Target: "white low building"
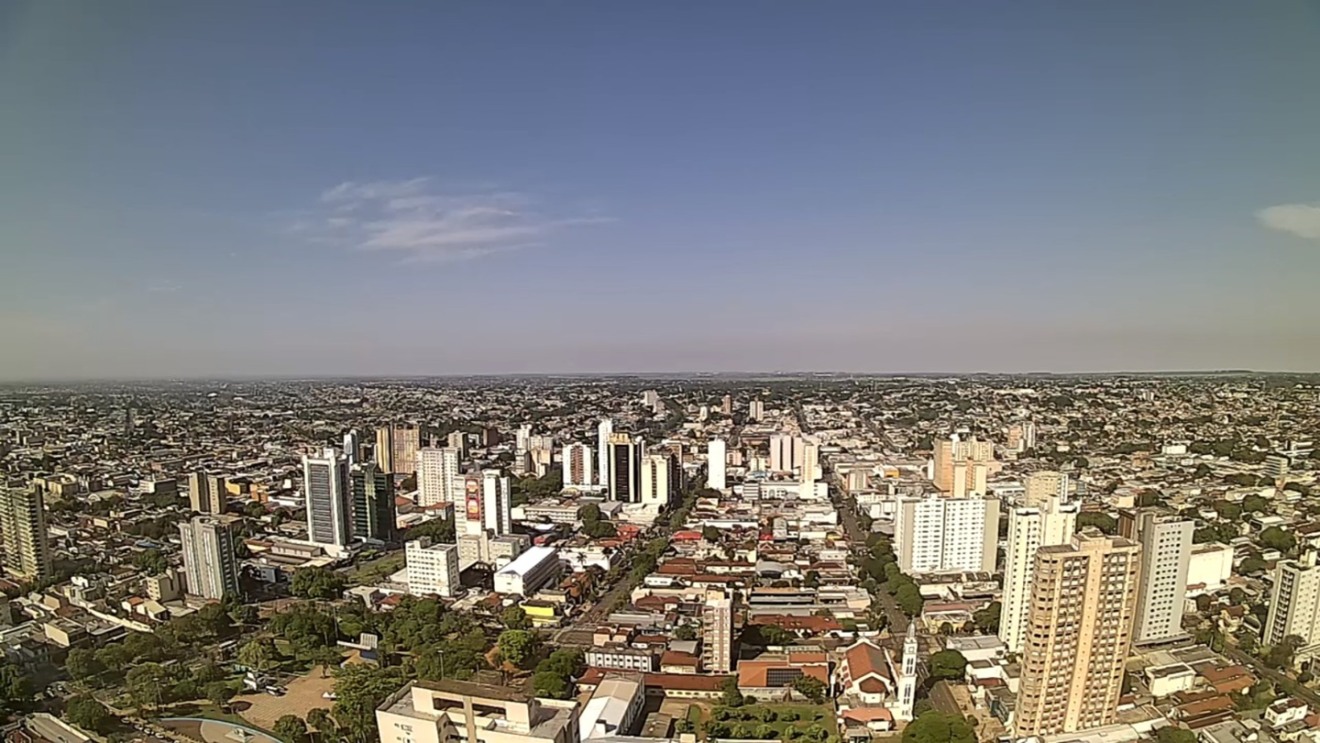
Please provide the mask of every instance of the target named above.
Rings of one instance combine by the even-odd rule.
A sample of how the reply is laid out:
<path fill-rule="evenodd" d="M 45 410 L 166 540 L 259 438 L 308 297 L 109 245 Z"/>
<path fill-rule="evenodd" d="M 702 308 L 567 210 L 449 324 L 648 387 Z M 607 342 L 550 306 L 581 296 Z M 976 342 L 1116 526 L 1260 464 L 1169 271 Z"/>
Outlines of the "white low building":
<path fill-rule="evenodd" d="M 533 546 L 494 575 L 494 589 L 495 593 L 529 596 L 546 583 L 558 576 L 561 566 L 557 550 L 547 546 Z"/>

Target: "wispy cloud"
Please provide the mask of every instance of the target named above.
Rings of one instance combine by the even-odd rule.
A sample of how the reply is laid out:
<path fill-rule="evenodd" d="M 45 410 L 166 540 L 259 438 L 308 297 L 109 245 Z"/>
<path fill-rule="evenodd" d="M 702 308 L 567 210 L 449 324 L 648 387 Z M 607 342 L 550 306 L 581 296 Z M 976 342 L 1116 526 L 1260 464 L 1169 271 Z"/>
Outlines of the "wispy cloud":
<path fill-rule="evenodd" d="M 301 217 L 291 231 L 316 241 L 334 243 L 361 250 L 396 253 L 409 262 L 451 262 L 545 244 L 552 235 L 572 227 L 610 221 L 600 216 L 555 214 L 526 194 L 508 191 L 448 192 L 436 186 L 428 177 L 400 181 L 344 182 L 321 193 L 318 207 Z"/>
<path fill-rule="evenodd" d="M 1256 216 L 1262 225 L 1270 229 L 1286 232 L 1307 239 L 1320 240 L 1320 204 L 1285 204 L 1270 207 L 1257 211 Z"/>

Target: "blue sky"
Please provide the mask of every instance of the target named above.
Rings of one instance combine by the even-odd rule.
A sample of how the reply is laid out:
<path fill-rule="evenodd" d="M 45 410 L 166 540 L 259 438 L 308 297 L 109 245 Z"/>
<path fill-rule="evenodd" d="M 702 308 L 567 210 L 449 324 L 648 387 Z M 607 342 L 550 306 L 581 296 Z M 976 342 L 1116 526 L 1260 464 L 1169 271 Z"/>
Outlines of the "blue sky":
<path fill-rule="evenodd" d="M 0 20 L 0 379 L 54 378 L 681 370 L 995 371 L 1242 368 L 1320 370 L 1320 341 L 1313 301 L 1320 264 L 1320 10 L 1316 2 L 968 2 L 178 3 L 4 3 Z"/>

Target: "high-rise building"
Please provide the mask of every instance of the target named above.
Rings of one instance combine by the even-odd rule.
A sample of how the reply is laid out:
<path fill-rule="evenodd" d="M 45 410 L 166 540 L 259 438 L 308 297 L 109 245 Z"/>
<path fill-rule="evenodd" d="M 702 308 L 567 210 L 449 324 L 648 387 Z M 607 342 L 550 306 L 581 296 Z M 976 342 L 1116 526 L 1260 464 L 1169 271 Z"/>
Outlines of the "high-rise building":
<path fill-rule="evenodd" d="M 934 450 L 932 479 L 938 489 L 945 492 L 954 492 L 956 471 L 960 465 L 965 466 L 969 464 L 973 467 L 973 472 L 967 473 L 965 469 L 963 473 L 965 493 L 954 493 L 958 498 L 970 492 L 984 492 L 983 485 L 981 490 L 975 489 L 979 477 L 975 471 L 975 465 L 988 465 L 994 462 L 994 448 L 991 442 L 978 441 L 975 437 L 965 441 L 955 434 L 947 440 L 936 441 Z"/>
<path fill-rule="evenodd" d="M 357 463 L 361 460 L 361 446 L 359 436 L 357 430 L 351 430 L 343 436 L 343 450 L 345 455 L 349 462 L 350 467 Z"/>
<path fill-rule="evenodd" d="M 797 470 L 803 464 L 805 453 L 805 441 L 800 437 L 788 434 L 777 434 L 770 437 L 769 448 L 769 469 L 778 472 L 789 472 Z"/>
<path fill-rule="evenodd" d="M 433 543 L 428 537 L 407 542 L 405 551 L 408 592 L 414 596 L 434 595 L 448 598 L 456 595 L 460 587 L 459 549 L 456 545 Z"/>
<path fill-rule="evenodd" d="M 1272 480 L 1278 481 L 1285 480 L 1290 470 L 1290 459 L 1286 456 L 1279 454 L 1272 454 L 1265 457 L 1263 468 L 1263 474 Z"/>
<path fill-rule="evenodd" d="M 1039 471 L 1028 474 L 1024 479 L 1024 493 L 1022 505 L 1028 507 L 1037 507 L 1053 498 L 1063 502 L 1068 501 L 1069 477 L 1066 473 L 1054 471 Z"/>
<path fill-rule="evenodd" d="M 1078 504 L 1065 502 L 1056 493 L 1051 497 L 1045 498 L 1033 506 L 1010 509 L 1009 518 L 1000 623 L 998 634 L 1009 652 L 1020 653 L 1024 643 L 1037 550 L 1042 547 L 1069 544 L 1076 529 L 1076 520 L 1079 510 Z"/>
<path fill-rule="evenodd" d="M 396 534 L 397 516 L 394 502 L 395 492 L 393 478 L 373 463 L 353 466 L 350 472 L 352 496 L 352 510 L 353 538 L 384 542 L 392 541 Z"/>
<path fill-rule="evenodd" d="M 1137 611 L 1133 637 L 1134 643 L 1153 643 L 1171 640 L 1185 635 L 1182 626 L 1183 605 L 1186 599 L 1187 578 L 1193 542 L 1194 522 L 1150 509 L 1121 511 L 1118 534 L 1141 545 L 1141 571 L 1138 589 Z"/>
<path fill-rule="evenodd" d="M 900 568 L 906 574 L 919 574 L 965 572 L 994 572 L 996 563 L 999 510 L 999 499 L 982 496 L 959 498 L 932 495 L 924 497 L 902 497 L 897 504 L 895 523 L 895 550 Z"/>
<path fill-rule="evenodd" d="M 956 463 L 953 468 L 953 481 L 948 493 L 951 497 L 960 498 L 967 497 L 974 494 L 983 494 L 987 491 L 988 471 L 988 465 L 971 461 Z"/>
<path fill-rule="evenodd" d="M 196 513 L 212 513 L 219 514 L 224 512 L 226 499 L 223 487 L 217 488 L 216 478 L 203 471 L 198 471 L 189 474 L 189 492 L 190 508 Z"/>
<path fill-rule="evenodd" d="M 721 413 L 725 416 L 731 416 L 733 411 L 733 400 L 731 395 L 727 394 L 723 396 L 721 403 Z"/>
<path fill-rule="evenodd" d="M 442 448 L 426 447 L 418 450 L 417 459 L 417 504 L 422 507 L 430 507 L 443 503 L 455 502 L 460 479 L 461 452 L 457 449 L 449 447 Z"/>
<path fill-rule="evenodd" d="M 489 540 L 511 533 L 511 497 L 509 479 L 498 470 L 486 469 L 479 475 L 471 474 L 464 476 L 464 501 L 455 505 L 456 530 L 461 568 L 465 568 L 477 561 L 488 562 L 491 554 Z"/>
<path fill-rule="evenodd" d="M 416 470 L 417 451 L 425 445 L 429 445 L 430 433 L 425 427 L 411 424 L 391 424 L 376 429 L 376 464 L 388 474 L 407 475 L 413 474 Z"/>
<path fill-rule="evenodd" d="M 3 565 L 9 575 L 26 580 L 39 581 L 51 576 L 52 566 L 45 517 L 43 492 L 38 487 L 18 488 L 7 488 L 0 485 L 0 543 L 3 547 Z"/>
<path fill-rule="evenodd" d="M 821 479 L 820 456 L 820 445 L 815 439 L 805 439 L 803 446 L 802 460 L 799 466 L 801 483 L 809 485 Z"/>
<path fill-rule="evenodd" d="M 332 447 L 328 447 L 318 456 L 303 455 L 304 497 L 306 509 L 308 540 L 323 547 L 340 548 L 348 545 L 351 532 L 349 520 L 350 502 L 347 461 L 345 457 Z"/>
<path fill-rule="evenodd" d="M 670 477 L 674 466 L 674 460 L 668 455 L 656 453 L 643 455 L 640 470 L 640 489 L 638 502 L 648 505 L 663 507 L 669 505 L 672 499 L 673 491 L 673 484 Z"/>
<path fill-rule="evenodd" d="M 241 594 L 238 559 L 235 550 L 235 528 L 238 518 L 226 516 L 198 515 L 189 522 L 181 522 L 178 526 L 180 533 L 187 593 L 207 599 L 220 600 Z"/>
<path fill-rule="evenodd" d="M 1303 640 L 1302 648 L 1309 649 L 1309 655 L 1315 655 L 1315 648 L 1320 647 L 1320 557 L 1314 549 L 1306 549 L 1297 560 L 1280 560 L 1275 567 L 1273 585 L 1266 622 L 1262 630 L 1262 643 L 1270 646 L 1279 644 L 1290 636 L 1298 636 Z"/>
<path fill-rule="evenodd" d="M 460 430 L 455 430 L 447 435 L 446 442 L 447 447 L 457 450 L 461 458 L 466 458 L 468 450 L 467 436 L 465 432 Z"/>
<path fill-rule="evenodd" d="M 1014 734 L 1018 737 L 1043 736 L 1075 732 L 1110 725 L 1115 719 L 1136 616 L 1137 586 L 1140 570 L 1140 545 L 1121 537 L 1107 537 L 1092 528 L 1074 536 L 1071 544 L 1043 547 L 1038 550 L 1024 647 L 1021 659 L 1022 670 Z"/>
<path fill-rule="evenodd" d="M 723 491 L 726 487 L 726 445 L 723 439 L 716 438 L 709 440 L 707 448 L 707 488 Z"/>
<path fill-rule="evenodd" d="M 735 661 L 733 650 L 733 600 L 722 590 L 707 590 L 705 598 L 705 604 L 702 616 L 703 630 L 703 666 L 706 671 L 714 673 L 728 673 L 733 670 Z"/>
<path fill-rule="evenodd" d="M 750 421 L 757 422 L 761 421 L 764 416 L 764 403 L 758 399 L 754 399 L 749 402 L 749 409 L 748 418 Z"/>
<path fill-rule="evenodd" d="M 612 419 L 605 418 L 598 425 L 597 441 L 598 445 L 597 452 L 599 459 L 597 471 L 597 484 L 608 488 L 610 484 L 610 472 L 609 468 L 610 460 L 609 444 L 613 431 Z"/>
<path fill-rule="evenodd" d="M 573 443 L 565 446 L 561 449 L 562 481 L 564 487 L 585 487 L 593 484 L 593 452 L 591 447 L 580 443 Z"/>
<path fill-rule="evenodd" d="M 608 441 L 609 465 L 608 495 L 610 500 L 632 503 L 640 502 L 641 485 L 640 480 L 640 466 L 643 449 L 643 441 L 626 433 L 612 433 Z"/>

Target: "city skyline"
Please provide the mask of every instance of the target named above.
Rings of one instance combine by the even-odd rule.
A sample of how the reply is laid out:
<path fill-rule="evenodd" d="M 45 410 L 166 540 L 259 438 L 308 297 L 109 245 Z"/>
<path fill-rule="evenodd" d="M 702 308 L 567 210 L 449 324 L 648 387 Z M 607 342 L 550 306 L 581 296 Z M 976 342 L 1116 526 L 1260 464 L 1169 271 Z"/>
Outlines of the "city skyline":
<path fill-rule="evenodd" d="M 1264 6 L 1226 2 L 1017 4 L 1004 8 L 835 4 L 819 7 L 575 4 L 567 8 L 399 5 L 388 14 L 363 6 L 229 4 L 223 10 L 142 0 L 108 8 L 19 3 L 1 9 L 0 89 L 12 114 L 0 123 L 0 241 L 6 258 L 0 288 L 0 381 L 41 380 L 787 370 L 990 372 L 1320 370 L 1320 334 L 1306 319 L 1309 278 L 1320 272 L 1320 105 L 1308 91 L 1320 59 L 1312 34 L 1320 11 L 1301 0 Z"/>

